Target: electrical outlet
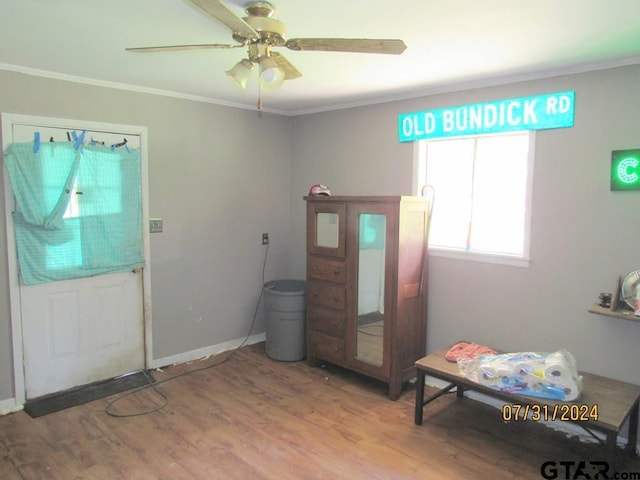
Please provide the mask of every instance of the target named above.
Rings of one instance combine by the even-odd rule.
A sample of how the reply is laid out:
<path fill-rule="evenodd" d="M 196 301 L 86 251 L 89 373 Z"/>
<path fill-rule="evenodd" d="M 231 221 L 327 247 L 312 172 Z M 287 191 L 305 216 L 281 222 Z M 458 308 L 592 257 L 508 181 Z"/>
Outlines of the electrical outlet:
<path fill-rule="evenodd" d="M 161 233 L 163 230 L 163 220 L 160 218 L 153 218 L 149 219 L 149 232 L 152 233 Z"/>
<path fill-rule="evenodd" d="M 269 243 L 269 234 L 267 233 L 262 233 L 262 245 L 268 245 Z"/>

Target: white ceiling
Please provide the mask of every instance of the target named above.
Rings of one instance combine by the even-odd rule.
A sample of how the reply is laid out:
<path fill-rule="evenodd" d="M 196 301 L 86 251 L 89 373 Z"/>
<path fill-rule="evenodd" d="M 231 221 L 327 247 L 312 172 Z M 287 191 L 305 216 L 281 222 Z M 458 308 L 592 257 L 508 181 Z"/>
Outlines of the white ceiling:
<path fill-rule="evenodd" d="M 275 0 L 276 17 L 288 26 L 287 37 L 401 38 L 409 47 L 401 56 L 280 50 L 303 74 L 302 78 L 286 81 L 280 89 L 262 93 L 264 110 L 287 114 L 306 113 L 470 87 L 620 65 L 640 63 L 640 0 Z M 242 49 L 189 51 L 147 54 L 125 52 L 125 47 L 210 43 L 234 43 L 227 28 L 200 11 L 187 0 L 0 0 L 0 68 L 75 80 L 166 93 L 245 108 L 256 108 L 258 95 L 257 80 L 253 76 L 244 92 L 224 73 L 246 54 Z M 228 7 L 242 17 L 245 0 L 227 0 Z"/>

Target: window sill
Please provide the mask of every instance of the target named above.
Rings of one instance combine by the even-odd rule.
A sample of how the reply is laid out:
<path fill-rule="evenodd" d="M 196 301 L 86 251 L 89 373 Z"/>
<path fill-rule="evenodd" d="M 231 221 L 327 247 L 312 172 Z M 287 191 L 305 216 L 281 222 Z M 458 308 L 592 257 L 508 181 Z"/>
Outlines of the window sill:
<path fill-rule="evenodd" d="M 521 257 L 506 255 L 493 254 L 456 250 L 437 247 L 429 247 L 429 256 L 434 257 L 449 258 L 453 259 L 496 264 L 525 268 L 529 267 L 530 261 L 530 257 Z"/>

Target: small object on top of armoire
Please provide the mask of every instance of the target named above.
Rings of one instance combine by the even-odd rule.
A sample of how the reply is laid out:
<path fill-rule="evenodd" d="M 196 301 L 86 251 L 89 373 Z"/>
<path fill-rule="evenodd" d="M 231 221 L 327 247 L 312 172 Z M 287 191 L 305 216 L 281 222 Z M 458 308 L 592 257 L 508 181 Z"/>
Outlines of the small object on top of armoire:
<path fill-rule="evenodd" d="M 322 360 L 389 383 L 389 397 L 394 401 L 400 396 L 402 384 L 415 377 L 415 362 L 426 353 L 428 236 L 430 205 L 425 197 L 395 196 L 306 196 L 307 208 L 307 265 L 306 326 L 307 360 L 312 364 Z"/>

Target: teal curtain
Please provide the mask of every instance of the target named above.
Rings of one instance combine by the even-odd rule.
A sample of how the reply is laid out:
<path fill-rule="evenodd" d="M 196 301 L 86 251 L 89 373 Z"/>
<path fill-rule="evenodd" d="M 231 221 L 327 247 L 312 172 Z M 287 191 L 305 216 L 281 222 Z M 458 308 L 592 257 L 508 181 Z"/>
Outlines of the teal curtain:
<path fill-rule="evenodd" d="M 125 271 L 143 266 L 142 223 L 140 157 L 139 150 L 122 147 L 114 148 L 98 145 L 75 146 L 73 142 L 48 142 L 34 148 L 34 143 L 13 143 L 4 151 L 4 160 L 16 201 L 16 207 L 13 216 L 21 280 L 26 285 Z"/>

